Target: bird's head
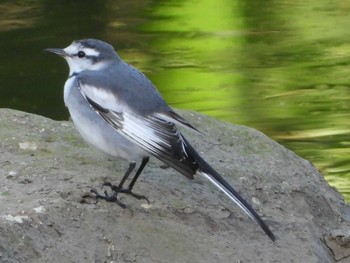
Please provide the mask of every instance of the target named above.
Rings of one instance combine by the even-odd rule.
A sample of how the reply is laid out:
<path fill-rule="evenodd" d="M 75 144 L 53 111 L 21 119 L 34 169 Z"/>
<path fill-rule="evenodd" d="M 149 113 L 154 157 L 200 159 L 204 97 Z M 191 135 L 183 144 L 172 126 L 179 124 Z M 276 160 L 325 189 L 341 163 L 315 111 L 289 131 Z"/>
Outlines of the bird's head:
<path fill-rule="evenodd" d="M 110 63 L 120 60 L 119 56 L 118 56 L 113 47 L 109 44 L 99 40 L 95 39 L 85 39 L 73 41 L 71 45 L 63 49 L 55 48 L 50 48 L 45 50 L 52 53 L 57 54 L 65 58 L 69 65 L 70 71 L 70 75 L 79 73 L 85 70 L 97 70 L 101 69 L 106 66 Z"/>

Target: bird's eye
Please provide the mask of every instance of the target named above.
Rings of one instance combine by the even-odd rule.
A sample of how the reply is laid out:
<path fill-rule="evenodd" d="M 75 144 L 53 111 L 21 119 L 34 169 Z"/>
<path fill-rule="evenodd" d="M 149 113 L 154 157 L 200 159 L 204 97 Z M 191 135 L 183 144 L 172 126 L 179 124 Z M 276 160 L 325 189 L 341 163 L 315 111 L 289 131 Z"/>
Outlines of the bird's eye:
<path fill-rule="evenodd" d="M 78 57 L 81 58 L 85 57 L 86 56 L 85 52 L 81 51 L 80 50 L 77 54 Z"/>

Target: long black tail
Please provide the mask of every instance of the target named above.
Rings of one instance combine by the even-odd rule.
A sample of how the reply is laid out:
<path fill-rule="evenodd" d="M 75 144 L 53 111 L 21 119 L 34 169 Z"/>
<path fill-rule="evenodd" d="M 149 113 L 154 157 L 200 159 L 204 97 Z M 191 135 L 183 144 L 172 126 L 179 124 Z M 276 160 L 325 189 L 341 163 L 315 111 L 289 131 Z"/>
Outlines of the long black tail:
<path fill-rule="evenodd" d="M 193 156 L 196 161 L 198 165 L 200 174 L 206 178 L 229 197 L 232 200 L 243 210 L 248 214 L 251 219 L 252 219 L 259 225 L 272 241 L 276 241 L 276 238 L 272 232 L 263 220 L 248 203 L 248 202 L 243 199 L 224 179 L 221 175 L 220 175 L 200 156 L 186 140 L 187 151 Z"/>

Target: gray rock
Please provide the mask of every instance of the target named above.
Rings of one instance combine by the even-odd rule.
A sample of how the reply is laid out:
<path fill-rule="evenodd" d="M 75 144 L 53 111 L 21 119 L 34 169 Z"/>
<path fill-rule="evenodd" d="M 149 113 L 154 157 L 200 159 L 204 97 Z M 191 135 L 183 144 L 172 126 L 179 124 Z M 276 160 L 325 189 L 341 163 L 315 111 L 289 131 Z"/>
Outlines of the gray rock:
<path fill-rule="evenodd" d="M 104 181 L 118 182 L 127 166 L 125 161 L 113 160 L 83 143 L 71 122 L 58 122 L 37 115 L 1 108 L 0 113 L 0 218 L 0 262 L 7 262 L 275 262 L 349 262 L 348 246 L 343 249 L 332 242 L 338 237 L 348 237 L 350 228 L 349 218 L 350 210 L 337 191 L 330 187 L 320 174 L 311 164 L 254 129 L 223 123 L 195 113 L 181 111 L 180 113 L 204 133 L 204 137 L 189 131 L 183 131 L 198 150 L 254 207 L 266 221 L 278 238 L 275 243 L 271 242 L 259 227 L 213 186 L 199 177 L 191 181 L 153 159 L 135 187 L 135 192 L 146 195 L 150 200 L 150 204 L 127 196 L 121 196 L 121 200 L 129 207 L 123 210 L 118 205 L 101 201 L 96 203 L 88 194 L 92 187 L 99 188 Z"/>

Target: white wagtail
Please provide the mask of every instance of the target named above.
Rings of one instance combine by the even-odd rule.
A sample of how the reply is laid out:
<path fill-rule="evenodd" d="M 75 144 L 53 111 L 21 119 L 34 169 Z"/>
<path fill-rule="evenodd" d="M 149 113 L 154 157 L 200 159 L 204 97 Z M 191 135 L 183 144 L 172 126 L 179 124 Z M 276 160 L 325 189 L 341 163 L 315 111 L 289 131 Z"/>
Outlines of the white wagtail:
<path fill-rule="evenodd" d="M 266 224 L 250 205 L 199 155 L 177 128 L 177 123 L 197 131 L 194 127 L 170 108 L 150 80 L 142 73 L 122 60 L 111 45 L 96 39 L 75 40 L 71 45 L 64 49 L 51 48 L 45 50 L 59 55 L 66 59 L 69 65 L 69 76 L 64 87 L 64 101 L 70 113 L 72 120 L 85 141 L 109 155 L 126 159 L 129 163 L 129 167 L 121 181 L 117 186 L 107 183 L 113 190 L 113 194 L 100 195 L 94 190 L 97 198 L 102 198 L 108 201 L 114 201 L 125 207 L 117 198 L 119 193 L 127 193 L 140 199 L 145 197 L 132 192 L 132 188 L 152 155 L 176 170 L 188 178 L 193 179 L 196 173 L 201 174 L 222 191 L 252 218 L 261 227 L 271 240 L 275 241 L 275 236 Z M 127 188 L 123 188 L 124 183 L 136 166 L 136 162 L 142 160 L 141 164 Z"/>

